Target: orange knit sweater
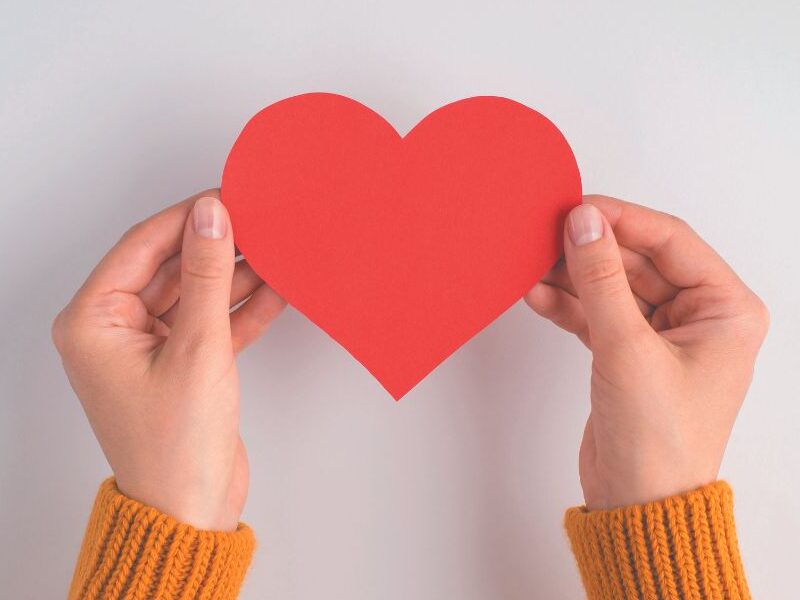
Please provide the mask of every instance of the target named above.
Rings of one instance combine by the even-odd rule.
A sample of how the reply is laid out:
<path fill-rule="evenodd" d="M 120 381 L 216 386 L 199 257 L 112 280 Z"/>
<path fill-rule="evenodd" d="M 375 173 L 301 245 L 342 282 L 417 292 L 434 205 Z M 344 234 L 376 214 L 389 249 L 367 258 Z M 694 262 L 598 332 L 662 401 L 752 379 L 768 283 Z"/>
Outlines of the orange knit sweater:
<path fill-rule="evenodd" d="M 587 511 L 584 507 L 567 510 L 565 525 L 589 600 L 749 600 L 750 596 L 743 570 L 734 526 L 732 492 L 726 483 L 718 482 L 680 496 L 653 503 L 607 511 Z M 254 537 L 248 526 L 241 524 L 237 531 L 228 533 L 197 530 L 119 493 L 112 477 L 101 484 L 78 559 L 69 596 L 70 600 L 105 599 L 109 600 L 182 599 L 231 600 L 237 597 L 254 549 Z"/>

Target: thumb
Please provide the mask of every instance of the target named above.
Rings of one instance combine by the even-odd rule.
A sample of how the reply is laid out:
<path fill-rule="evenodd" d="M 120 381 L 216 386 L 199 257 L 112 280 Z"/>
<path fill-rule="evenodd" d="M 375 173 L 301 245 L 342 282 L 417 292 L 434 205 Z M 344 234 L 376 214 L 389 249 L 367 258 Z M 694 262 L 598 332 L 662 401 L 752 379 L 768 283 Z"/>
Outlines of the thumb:
<path fill-rule="evenodd" d="M 566 234 L 564 242 L 566 263 L 570 278 L 575 288 L 586 318 L 592 348 L 613 345 L 631 340 L 633 336 L 650 327 L 637 306 L 627 279 L 619 248 L 611 226 L 598 208 L 591 204 L 586 203 L 572 209 L 565 223 Z"/>
<path fill-rule="evenodd" d="M 197 200 L 185 225 L 181 256 L 180 298 L 176 316 L 167 344 L 177 348 L 181 352 L 210 344 L 231 344 L 229 306 L 235 255 L 229 216 L 224 206 L 218 198 L 218 192 L 210 192 Z"/>

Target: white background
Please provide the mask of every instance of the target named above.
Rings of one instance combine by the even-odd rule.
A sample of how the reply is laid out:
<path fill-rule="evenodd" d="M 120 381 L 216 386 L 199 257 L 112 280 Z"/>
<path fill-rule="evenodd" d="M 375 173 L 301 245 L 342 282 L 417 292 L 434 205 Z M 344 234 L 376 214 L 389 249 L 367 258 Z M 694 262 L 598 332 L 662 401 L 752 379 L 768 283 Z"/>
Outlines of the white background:
<path fill-rule="evenodd" d="M 735 487 L 740 540 L 755 598 L 796 598 L 797 542 L 800 537 L 800 392 L 797 174 L 800 157 L 800 5 L 795 2 L 466 2 L 293 2 L 15 2 L 3 8 L 0 25 L 0 281 L 0 595 L 9 598 L 63 598 L 97 484 L 109 471 L 49 342 L 50 320 L 109 246 L 130 224 L 198 190 L 218 184 L 227 151 L 246 120 L 260 108 L 288 95 L 317 90 L 347 94 L 382 112 L 402 133 L 442 103 L 477 94 L 507 95 L 545 113 L 560 127 L 575 150 L 587 191 L 616 195 L 681 215 L 714 245 L 770 306 L 773 322 L 750 393 L 731 440 L 722 473 Z M 244 518 L 256 529 L 260 543 L 243 598 L 390 600 L 578 598 L 582 593 L 561 524 L 564 509 L 581 502 L 575 460 L 588 402 L 589 355 L 575 341 L 518 304 L 443 364 L 403 400 L 396 404 L 357 362 L 306 319 L 290 309 L 243 359 L 243 433 L 249 449 L 253 482 Z"/>

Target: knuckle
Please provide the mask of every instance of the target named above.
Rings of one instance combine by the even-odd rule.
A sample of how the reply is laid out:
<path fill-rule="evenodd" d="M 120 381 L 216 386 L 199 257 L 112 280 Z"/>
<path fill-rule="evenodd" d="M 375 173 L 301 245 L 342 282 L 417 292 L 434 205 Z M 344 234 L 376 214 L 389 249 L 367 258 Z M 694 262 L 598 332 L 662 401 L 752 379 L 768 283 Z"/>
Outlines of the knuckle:
<path fill-rule="evenodd" d="M 51 325 L 51 338 L 54 345 L 59 352 L 62 352 L 64 347 L 65 327 L 65 318 L 66 320 L 65 311 L 67 309 L 62 309 L 54 318 Z"/>
<path fill-rule="evenodd" d="M 688 227 L 688 223 L 684 219 L 673 214 L 668 212 L 658 210 L 654 210 L 654 212 L 663 216 L 672 228 L 679 228 Z"/>
<path fill-rule="evenodd" d="M 765 336 L 770 324 L 770 314 L 768 308 L 761 298 L 754 294 L 753 293 L 750 302 L 751 306 L 748 312 L 749 319 L 754 326 L 760 337 Z"/>
<path fill-rule="evenodd" d="M 154 235 L 156 231 L 156 225 L 150 220 L 145 220 L 137 223 L 130 227 L 123 235 L 121 239 L 121 243 L 133 245 L 135 248 L 137 244 L 140 251 L 151 251 L 154 247 Z"/>
<path fill-rule="evenodd" d="M 691 234 L 699 237 L 697 233 L 690 223 L 684 219 L 676 216 L 672 216 L 673 224 L 673 232 L 684 232 L 684 234 Z"/>
<path fill-rule="evenodd" d="M 668 230 L 673 233 L 680 231 L 693 231 L 693 229 L 689 223 L 684 219 L 678 216 L 662 211 L 655 211 L 666 218 Z"/>
<path fill-rule="evenodd" d="M 108 318 L 109 322 L 119 325 L 125 325 L 139 323 L 147 316 L 147 310 L 143 303 L 139 302 L 132 295 L 119 292 L 111 292 L 95 300 L 95 306 Z"/>
<path fill-rule="evenodd" d="M 691 229 L 691 228 L 687 221 L 684 219 L 675 215 L 669 214 L 670 221 L 674 229 Z"/>
<path fill-rule="evenodd" d="M 588 284 L 596 286 L 604 286 L 617 285 L 623 273 L 623 267 L 620 260 L 614 258 L 603 258 L 593 261 L 584 266 L 580 274 L 582 280 Z"/>
<path fill-rule="evenodd" d="M 222 281 L 228 270 L 228 266 L 217 257 L 209 253 L 201 253 L 187 259 L 184 265 L 183 275 L 189 278 L 202 282 L 206 282 L 213 283 Z"/>
<path fill-rule="evenodd" d="M 56 315 L 51 325 L 51 339 L 57 351 L 63 355 L 68 353 L 78 342 L 80 335 L 80 329 L 76 312 L 76 308 L 69 304 Z"/>
<path fill-rule="evenodd" d="M 147 221 L 139 221 L 133 225 L 128 228 L 124 233 L 121 238 L 123 240 L 128 240 L 139 237 L 142 233 L 146 231 L 147 227 Z"/>

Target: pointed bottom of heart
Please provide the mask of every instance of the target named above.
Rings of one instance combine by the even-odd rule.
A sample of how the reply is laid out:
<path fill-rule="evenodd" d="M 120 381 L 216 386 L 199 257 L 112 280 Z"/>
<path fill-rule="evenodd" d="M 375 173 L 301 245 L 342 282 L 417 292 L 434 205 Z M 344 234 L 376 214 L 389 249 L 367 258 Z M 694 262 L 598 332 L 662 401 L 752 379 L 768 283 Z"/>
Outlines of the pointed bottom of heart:
<path fill-rule="evenodd" d="M 500 307 L 490 315 L 486 321 L 468 329 L 463 326 L 457 332 L 447 331 L 440 328 L 429 337 L 421 341 L 418 348 L 408 348 L 409 337 L 397 341 L 404 345 L 403 352 L 398 352 L 396 348 L 385 343 L 385 338 L 378 337 L 372 341 L 362 337 L 355 338 L 348 334 L 353 330 L 349 327 L 341 331 L 341 337 L 331 333 L 331 327 L 328 323 L 324 326 L 306 313 L 299 307 L 288 301 L 296 309 L 313 323 L 322 329 L 368 371 L 387 392 L 398 402 L 440 365 L 475 336 L 491 324 L 519 300 L 541 278 L 537 276 L 515 299 Z"/>

